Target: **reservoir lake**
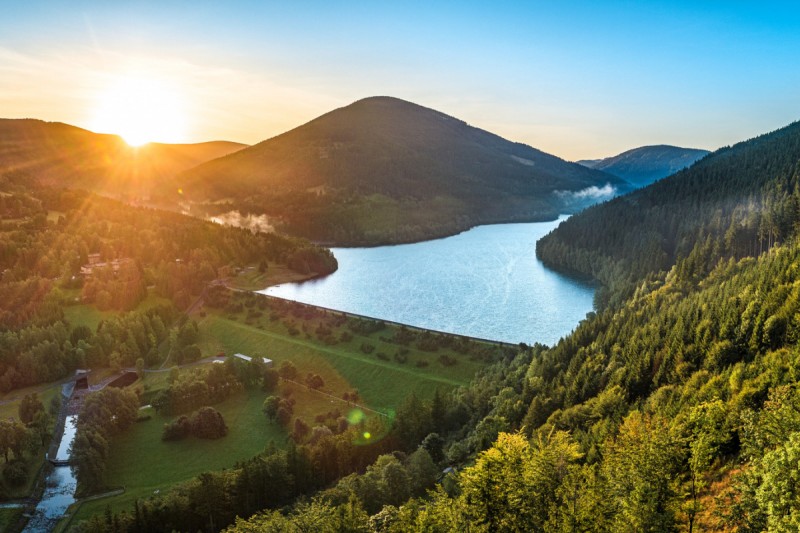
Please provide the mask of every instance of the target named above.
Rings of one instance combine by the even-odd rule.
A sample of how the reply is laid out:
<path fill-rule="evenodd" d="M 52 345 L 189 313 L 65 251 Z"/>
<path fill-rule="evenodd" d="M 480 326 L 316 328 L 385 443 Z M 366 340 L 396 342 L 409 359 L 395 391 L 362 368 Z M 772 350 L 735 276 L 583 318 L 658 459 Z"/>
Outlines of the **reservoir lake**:
<path fill-rule="evenodd" d="M 556 227 L 566 216 L 550 222 L 503 224 L 480 226 L 452 237 L 410 244 L 364 248 L 331 248 L 339 263 L 339 270 L 326 277 L 299 283 L 289 283 L 267 288 L 261 293 L 306 303 L 435 330 L 506 342 L 531 344 L 538 342 L 551 345 L 573 330 L 592 308 L 594 287 L 548 269 L 535 256 L 536 241 Z"/>

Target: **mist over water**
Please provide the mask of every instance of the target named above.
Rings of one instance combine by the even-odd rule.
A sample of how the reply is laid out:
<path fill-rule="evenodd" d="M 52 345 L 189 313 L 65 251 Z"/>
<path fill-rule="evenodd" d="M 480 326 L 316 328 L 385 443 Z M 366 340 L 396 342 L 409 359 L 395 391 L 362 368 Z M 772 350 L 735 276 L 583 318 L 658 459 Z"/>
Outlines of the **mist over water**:
<path fill-rule="evenodd" d="M 295 284 L 286 284 L 266 289 L 263 293 L 298 301 L 432 329 L 514 343 L 553 343 L 573 330 L 592 308 L 594 291 L 592 287 L 547 269 L 535 256 L 535 242 L 558 225 L 566 216 L 552 222 L 491 225 L 478 227 L 453 237 L 412 244 L 369 248 L 333 248 L 339 264 L 339 270 L 326 278 Z"/>

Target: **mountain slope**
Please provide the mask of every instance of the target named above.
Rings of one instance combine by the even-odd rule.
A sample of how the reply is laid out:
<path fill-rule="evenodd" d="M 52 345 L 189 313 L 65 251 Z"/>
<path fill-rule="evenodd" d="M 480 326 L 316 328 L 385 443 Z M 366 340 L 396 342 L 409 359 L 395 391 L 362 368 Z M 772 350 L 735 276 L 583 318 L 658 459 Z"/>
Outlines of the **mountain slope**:
<path fill-rule="evenodd" d="M 223 141 L 192 144 L 171 144 L 151 143 L 138 148 L 131 147 L 116 135 L 100 134 L 65 124 L 29 119 L 0 119 L 0 175 L 11 175 L 15 180 L 31 184 L 86 189 L 112 195 L 147 195 L 154 184 L 201 163 L 239 150 L 245 145 Z"/>
<path fill-rule="evenodd" d="M 233 198 L 238 207 L 277 217 L 288 231 L 315 239 L 345 243 L 398 242 L 457 232 L 478 223 L 551 218 L 579 203 L 572 193 L 595 187 L 626 187 L 624 180 L 559 159 L 523 144 L 513 143 L 436 111 L 391 97 L 372 97 L 331 112 L 293 130 L 226 157 L 211 161 L 181 174 L 176 185 L 191 199 L 200 201 Z"/>
<path fill-rule="evenodd" d="M 706 150 L 679 147 L 667 145 L 654 145 L 641 147 L 629 150 L 615 156 L 597 160 L 582 160 L 577 162 L 590 168 L 604 171 L 624 179 L 636 187 L 642 187 L 690 166 L 710 152 Z"/>
<path fill-rule="evenodd" d="M 694 278 L 702 277 L 702 270 L 718 258 L 756 255 L 787 239 L 794 230 L 800 211 L 800 123 L 796 122 L 777 131 L 716 151 L 690 167 L 652 185 L 601 205 L 590 208 L 566 221 L 537 243 L 537 255 L 550 266 L 576 272 L 599 279 L 608 286 L 623 279 L 635 282 L 655 271 L 668 269 L 678 261 L 687 269 L 697 269 Z"/>

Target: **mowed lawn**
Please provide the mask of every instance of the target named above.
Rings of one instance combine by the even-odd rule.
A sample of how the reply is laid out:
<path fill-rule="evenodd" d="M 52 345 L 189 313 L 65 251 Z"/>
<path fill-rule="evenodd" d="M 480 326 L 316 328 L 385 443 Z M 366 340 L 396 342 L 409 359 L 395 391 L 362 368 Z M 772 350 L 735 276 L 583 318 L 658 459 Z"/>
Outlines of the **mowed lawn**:
<path fill-rule="evenodd" d="M 76 520 L 87 518 L 91 515 L 104 512 L 106 505 L 116 510 L 129 509 L 135 499 L 151 496 L 157 491 L 167 490 L 171 484 L 189 479 L 203 472 L 233 467 L 235 463 L 256 456 L 272 441 L 278 446 L 284 446 L 286 434 L 278 424 L 268 422 L 261 409 L 266 393 L 255 390 L 240 393 L 214 406 L 223 416 L 229 429 L 228 436 L 215 440 L 207 440 L 190 437 L 180 441 L 165 442 L 161 440 L 163 425 L 175 417 L 161 417 L 151 407 L 140 412 L 151 416 L 150 420 L 135 423 L 125 434 L 114 441 L 107 467 L 108 486 L 123 486 L 126 492 L 119 496 L 85 503 L 80 508 Z"/>

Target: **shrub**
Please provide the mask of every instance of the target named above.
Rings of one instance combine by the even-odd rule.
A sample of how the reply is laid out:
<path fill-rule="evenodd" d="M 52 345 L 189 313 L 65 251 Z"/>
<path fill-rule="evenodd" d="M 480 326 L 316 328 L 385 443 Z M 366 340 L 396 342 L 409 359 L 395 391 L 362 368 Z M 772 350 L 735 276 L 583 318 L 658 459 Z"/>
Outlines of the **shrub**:
<path fill-rule="evenodd" d="M 366 343 L 362 343 L 361 347 L 360 348 L 363 353 L 368 354 L 372 353 L 373 352 L 375 348 L 373 345 Z"/>
<path fill-rule="evenodd" d="M 23 484 L 27 479 L 27 468 L 25 462 L 15 460 L 6 465 L 3 471 L 3 476 L 8 483 L 13 486 L 18 486 Z"/>
<path fill-rule="evenodd" d="M 438 360 L 442 365 L 446 367 L 450 367 L 455 365 L 459 362 L 456 359 L 450 356 L 446 355 L 441 355 L 438 359 Z"/>
<path fill-rule="evenodd" d="M 313 374 L 309 373 L 306 378 L 306 384 L 310 389 L 318 390 L 324 387 L 324 381 L 322 377 L 318 374 Z"/>
<path fill-rule="evenodd" d="M 162 436 L 162 440 L 167 441 L 180 440 L 190 435 L 192 430 L 192 425 L 189 417 L 185 415 L 182 415 L 171 422 L 164 425 Z"/>
<path fill-rule="evenodd" d="M 200 438 L 209 439 L 215 439 L 223 437 L 227 434 L 228 429 L 221 414 L 216 409 L 209 407 L 203 407 L 194 414 L 191 421 L 192 434 Z"/>

